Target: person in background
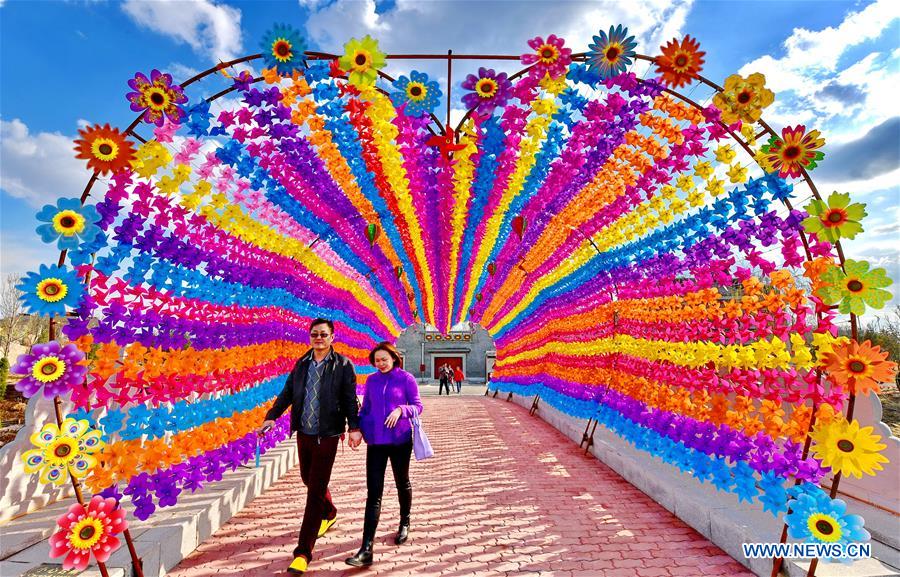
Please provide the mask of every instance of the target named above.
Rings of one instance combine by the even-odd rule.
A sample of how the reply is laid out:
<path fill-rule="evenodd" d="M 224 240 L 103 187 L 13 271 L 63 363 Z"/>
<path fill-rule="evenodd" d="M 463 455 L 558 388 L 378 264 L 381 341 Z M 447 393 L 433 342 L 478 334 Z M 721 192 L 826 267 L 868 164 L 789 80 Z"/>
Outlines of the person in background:
<path fill-rule="evenodd" d="M 454 380 L 456 384 L 457 393 L 461 395 L 461 389 L 462 383 L 465 377 L 460 367 L 453 367 Z"/>
<path fill-rule="evenodd" d="M 387 462 L 390 461 L 398 494 L 400 513 L 400 525 L 394 541 L 399 545 L 407 541 L 409 535 L 412 495 L 409 470 L 413 445 L 410 419 L 416 414 L 421 414 L 423 408 L 414 376 L 400 368 L 400 354 L 391 343 L 382 342 L 370 352 L 369 359 L 378 371 L 368 377 L 360 415 L 360 426 L 367 445 L 366 464 L 367 495 L 361 548 L 357 553 L 344 561 L 349 565 L 359 567 L 371 565 L 373 561 L 373 545 L 381 510 Z"/>
<path fill-rule="evenodd" d="M 362 441 L 357 411 L 356 374 L 351 360 L 333 350 L 334 324 L 329 319 L 315 318 L 310 325 L 309 332 L 312 348 L 298 360 L 258 432 L 263 433 L 272 427 L 287 408 L 291 407 L 291 433 L 297 431 L 301 478 L 308 490 L 304 513 L 293 560 L 287 571 L 300 575 L 307 571 L 317 537 L 322 537 L 337 520 L 337 513 L 328 488 L 339 441 L 345 431 L 345 427 L 349 427 L 349 446 L 356 451 Z"/>
<path fill-rule="evenodd" d="M 450 388 L 452 380 L 452 376 L 448 364 L 443 364 L 439 369 L 439 396 L 441 395 L 443 390 L 446 388 L 447 394 L 449 397 L 451 390 Z"/>

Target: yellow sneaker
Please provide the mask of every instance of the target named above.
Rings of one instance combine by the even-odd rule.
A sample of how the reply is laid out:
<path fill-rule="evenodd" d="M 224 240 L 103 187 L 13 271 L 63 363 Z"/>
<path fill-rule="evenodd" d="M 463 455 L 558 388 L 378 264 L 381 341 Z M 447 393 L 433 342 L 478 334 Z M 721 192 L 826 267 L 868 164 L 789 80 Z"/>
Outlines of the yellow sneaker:
<path fill-rule="evenodd" d="M 288 568 L 288 572 L 296 574 L 301 574 L 306 572 L 308 568 L 308 562 L 306 558 L 301 555 L 295 558 L 294 559 Z"/>
<path fill-rule="evenodd" d="M 337 517 L 329 520 L 323 520 L 321 523 L 320 528 L 318 532 L 318 537 L 320 538 L 324 536 L 327 532 L 337 521 Z"/>

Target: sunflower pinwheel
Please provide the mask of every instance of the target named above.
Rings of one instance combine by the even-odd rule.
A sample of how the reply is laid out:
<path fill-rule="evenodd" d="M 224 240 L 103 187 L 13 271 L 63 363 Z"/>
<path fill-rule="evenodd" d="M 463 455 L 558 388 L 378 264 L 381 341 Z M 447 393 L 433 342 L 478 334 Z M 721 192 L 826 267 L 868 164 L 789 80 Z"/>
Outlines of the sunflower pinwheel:
<path fill-rule="evenodd" d="M 884 268 L 876 268 L 869 270 L 870 264 L 865 261 L 858 261 L 847 259 L 844 264 L 844 270 L 835 265 L 830 266 L 819 278 L 827 285 L 818 288 L 815 292 L 828 305 L 839 304 L 838 310 L 844 314 L 864 314 L 866 306 L 876 309 L 882 308 L 890 299 L 892 294 L 884 289 L 893 283 L 887 276 Z"/>
<path fill-rule="evenodd" d="M 864 528 L 864 520 L 859 515 L 846 515 L 846 503 L 839 499 L 831 499 L 820 489 L 812 488 L 816 492 L 799 494 L 790 504 L 791 512 L 785 516 L 785 521 L 788 526 L 789 535 L 793 538 L 816 543 L 826 543 L 847 544 L 851 542 L 867 542 L 871 536 Z"/>
<path fill-rule="evenodd" d="M 864 230 L 860 222 L 867 214 L 863 203 L 850 203 L 850 195 L 846 193 L 840 193 L 835 191 L 828 197 L 827 202 L 815 199 L 804 208 L 811 215 L 801 222 L 805 230 L 823 237 L 833 243 L 842 238 L 851 239 Z"/>
<path fill-rule="evenodd" d="M 530 66 L 529 75 L 540 80 L 548 75 L 554 79 L 565 75 L 566 70 L 571 61 L 571 49 L 564 47 L 565 40 L 551 33 L 545 41 L 542 37 L 538 36 L 528 41 L 528 45 L 535 51 L 521 55 L 521 61 L 525 66 Z"/>
<path fill-rule="evenodd" d="M 438 104 L 442 94 L 436 81 L 430 80 L 427 74 L 413 70 L 409 78 L 401 76 L 392 84 L 397 91 L 389 95 L 395 107 L 400 107 L 405 105 L 404 112 L 407 116 L 418 117 L 431 113 Z"/>
<path fill-rule="evenodd" d="M 713 98 L 713 103 L 721 112 L 721 120 L 725 123 L 730 125 L 738 121 L 753 123 L 759 120 L 762 110 L 774 102 L 774 93 L 765 88 L 765 76 L 760 73 L 754 73 L 745 78 L 736 73 L 727 77 L 724 83 L 724 91 L 716 94 Z"/>
<path fill-rule="evenodd" d="M 660 47 L 662 52 L 660 56 L 656 57 L 657 73 L 661 74 L 663 83 L 673 88 L 679 88 L 688 84 L 693 80 L 697 78 L 703 67 L 705 52 L 699 50 L 699 43 L 688 35 L 680 41 L 673 39 L 665 45 Z"/>
<path fill-rule="evenodd" d="M 290 26 L 282 24 L 276 24 L 264 37 L 261 43 L 266 68 L 276 70 L 278 74 L 290 77 L 294 70 L 305 67 L 305 56 L 306 44 L 299 32 Z"/>
<path fill-rule="evenodd" d="M 628 66 L 632 65 L 632 60 L 636 55 L 635 49 L 637 44 L 633 36 L 628 36 L 628 29 L 620 24 L 614 27 L 610 27 L 608 34 L 601 30 L 597 35 L 593 36 L 593 44 L 590 44 L 587 54 L 587 62 L 590 71 L 598 74 L 601 79 L 605 79 L 626 71 Z"/>
<path fill-rule="evenodd" d="M 127 529 L 126 510 L 118 506 L 116 499 L 94 495 L 87 507 L 79 503 L 73 504 L 65 514 L 56 521 L 61 530 L 49 537 L 50 556 L 54 558 L 65 556 L 61 567 L 66 570 L 72 569 L 83 570 L 87 568 L 92 554 L 98 562 L 106 562 L 121 543 L 116 535 Z"/>
<path fill-rule="evenodd" d="M 880 392 L 880 383 L 889 383 L 894 381 L 898 369 L 897 364 L 888 360 L 888 352 L 881 350 L 879 346 L 874 346 L 867 340 L 861 343 L 852 340 L 848 340 L 833 347 L 832 351 L 824 355 L 824 363 L 830 379 L 837 384 L 849 386 L 851 392 L 859 394 L 867 394 L 871 391 Z"/>
<path fill-rule="evenodd" d="M 817 163 L 824 158 L 824 153 L 819 150 L 826 143 L 817 129 L 807 132 L 804 124 L 793 127 L 787 127 L 783 128 L 781 137 L 772 136 L 769 142 L 761 148 L 761 155 L 767 167 L 778 174 L 779 178 L 799 178 L 802 174 L 801 169 L 811 170 L 817 167 Z"/>
<path fill-rule="evenodd" d="M 65 266 L 49 265 L 40 265 L 38 272 L 29 272 L 16 287 L 23 293 L 21 298 L 27 310 L 32 313 L 44 316 L 65 314 L 67 307 L 76 308 L 84 296 L 84 285 L 74 271 Z"/>
<path fill-rule="evenodd" d="M 880 442 L 881 436 L 873 434 L 872 426 L 861 428 L 857 419 L 850 422 L 842 418 L 825 425 L 815 427 L 810 436 L 813 440 L 812 450 L 816 458 L 836 472 L 861 478 L 863 474 L 872 475 L 884 468 L 880 464 L 889 461 L 881 453 L 887 446 Z"/>
<path fill-rule="evenodd" d="M 12 374 L 25 375 L 22 379 L 15 383 L 15 387 L 27 398 L 34 396 L 43 386 L 43 395 L 48 398 L 68 392 L 70 388 L 83 382 L 88 369 L 82 362 L 86 356 L 75 344 L 62 345 L 56 341 L 34 345 L 28 354 L 21 355 L 10 370 Z"/>
<path fill-rule="evenodd" d="M 22 456 L 25 471 L 29 473 L 39 472 L 41 482 L 60 485 L 67 481 L 69 475 L 79 479 L 84 478 L 98 461 L 94 455 L 104 447 L 100 430 L 89 430 L 90 426 L 89 421 L 66 418 L 60 428 L 54 423 L 46 423 L 42 429 L 31 436 L 31 442 L 38 447 L 24 452 Z"/>
<path fill-rule="evenodd" d="M 345 46 L 345 54 L 339 58 L 338 62 L 341 70 L 348 73 L 348 80 L 350 84 L 359 87 L 373 86 L 377 78 L 378 72 L 386 63 L 385 54 L 380 51 L 377 41 L 367 35 L 362 39 L 351 39 Z"/>
<path fill-rule="evenodd" d="M 75 140 L 77 154 L 76 158 L 86 160 L 88 169 L 100 174 L 116 173 L 128 169 L 135 155 L 135 150 L 132 142 L 128 140 L 124 134 L 107 123 L 102 126 L 97 124 L 79 130 L 80 139 Z"/>
<path fill-rule="evenodd" d="M 480 67 L 477 75 L 468 74 L 461 87 L 468 91 L 462 99 L 465 106 L 481 115 L 490 115 L 495 108 L 504 106 L 510 97 L 511 85 L 506 73 L 498 73 L 493 70 Z"/>
<path fill-rule="evenodd" d="M 36 231 L 45 243 L 57 242 L 59 250 L 69 250 L 76 249 L 82 242 L 87 243 L 93 241 L 100 231 L 96 223 L 100 221 L 100 216 L 95 207 L 88 205 L 82 206 L 80 199 L 76 198 L 62 198 L 57 201 L 56 206 L 48 204 L 36 215 L 37 220 L 44 223 L 38 226 Z"/>
<path fill-rule="evenodd" d="M 131 111 L 143 112 L 143 121 L 159 126 L 163 126 L 166 116 L 174 123 L 180 123 L 185 113 L 180 105 L 186 103 L 188 99 L 180 85 L 174 84 L 170 74 L 153 69 L 149 79 L 142 73 L 137 73 L 134 78 L 128 81 L 128 85 L 134 92 L 127 93 L 126 98 L 131 104 Z"/>

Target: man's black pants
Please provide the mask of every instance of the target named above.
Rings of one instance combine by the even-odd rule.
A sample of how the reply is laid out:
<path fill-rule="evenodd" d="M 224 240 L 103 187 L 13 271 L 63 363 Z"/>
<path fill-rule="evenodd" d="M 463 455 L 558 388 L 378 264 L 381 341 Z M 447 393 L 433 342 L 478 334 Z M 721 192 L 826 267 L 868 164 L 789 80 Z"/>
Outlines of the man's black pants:
<path fill-rule="evenodd" d="M 310 562 L 322 520 L 335 518 L 337 512 L 328 489 L 330 479 L 339 441 L 339 436 L 329 437 L 320 437 L 298 433 L 297 440 L 300 458 L 301 477 L 308 491 L 305 509 L 298 539 L 298 544 L 294 551 L 294 558 L 302 554 Z"/>

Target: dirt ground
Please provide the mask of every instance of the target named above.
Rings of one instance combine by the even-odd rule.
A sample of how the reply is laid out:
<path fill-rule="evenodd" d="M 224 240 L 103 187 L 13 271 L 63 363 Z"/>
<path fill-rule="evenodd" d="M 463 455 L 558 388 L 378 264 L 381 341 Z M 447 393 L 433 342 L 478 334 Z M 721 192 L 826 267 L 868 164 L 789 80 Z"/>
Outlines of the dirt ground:
<path fill-rule="evenodd" d="M 16 431 L 20 428 L 18 424 L 23 423 L 26 406 L 25 402 L 21 400 L 5 400 L 0 400 L 0 446 L 4 445 L 15 437 Z"/>
<path fill-rule="evenodd" d="M 883 406 L 883 422 L 889 426 L 894 436 L 900 437 L 900 392 L 895 384 L 888 387 L 884 387 L 879 395 Z"/>

